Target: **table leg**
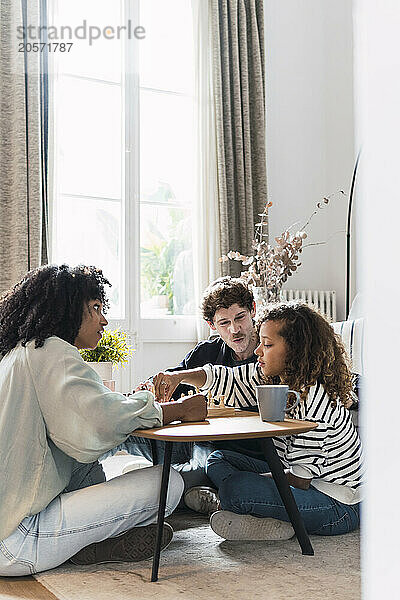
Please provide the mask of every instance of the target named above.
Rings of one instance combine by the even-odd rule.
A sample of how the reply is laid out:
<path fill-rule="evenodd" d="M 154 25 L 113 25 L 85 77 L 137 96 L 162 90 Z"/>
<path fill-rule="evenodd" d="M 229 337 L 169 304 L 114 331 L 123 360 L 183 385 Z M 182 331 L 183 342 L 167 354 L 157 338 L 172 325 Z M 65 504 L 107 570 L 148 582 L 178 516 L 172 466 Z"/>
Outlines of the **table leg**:
<path fill-rule="evenodd" d="M 158 451 L 157 447 L 156 442 L 154 439 L 150 439 L 151 450 L 152 456 L 152 461 L 154 466 L 159 464 L 159 460 Z"/>
<path fill-rule="evenodd" d="M 158 526 L 156 540 L 155 551 L 153 559 L 153 563 L 151 581 L 153 582 L 158 580 L 158 572 L 162 537 L 165 513 L 166 502 L 170 470 L 172 449 L 172 442 L 165 442 L 165 450 L 162 475 L 160 494 L 158 515 L 157 528 Z"/>
<path fill-rule="evenodd" d="M 291 490 L 286 478 L 282 464 L 273 442 L 272 438 L 262 438 L 261 442 L 264 454 L 266 458 L 279 493 L 281 497 L 301 548 L 303 555 L 314 555 L 314 551 L 305 528 L 303 520 L 300 514 Z"/>

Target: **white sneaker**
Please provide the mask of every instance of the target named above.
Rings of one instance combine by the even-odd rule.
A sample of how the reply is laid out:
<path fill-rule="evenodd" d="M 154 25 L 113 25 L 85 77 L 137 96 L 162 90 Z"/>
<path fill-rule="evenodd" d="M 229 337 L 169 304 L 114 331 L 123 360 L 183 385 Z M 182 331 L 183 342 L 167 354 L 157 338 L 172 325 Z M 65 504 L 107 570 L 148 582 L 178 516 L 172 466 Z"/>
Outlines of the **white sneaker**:
<path fill-rule="evenodd" d="M 261 518 L 250 515 L 242 515 L 227 511 L 218 511 L 211 515 L 210 522 L 211 527 L 214 532 L 221 537 L 227 540 L 241 540 L 245 541 L 268 540 L 274 541 L 281 540 L 288 540 L 295 534 L 291 523 L 271 518 Z"/>
<path fill-rule="evenodd" d="M 212 488 L 204 486 L 196 486 L 187 490 L 184 495 L 184 501 L 187 507 L 196 512 L 207 515 L 210 515 L 214 512 L 219 510 L 220 506 L 217 491 Z"/>
<path fill-rule="evenodd" d="M 153 466 L 153 463 L 152 463 L 143 457 L 136 457 L 135 460 L 131 460 L 133 461 L 127 463 L 122 470 L 122 474 L 135 470 L 149 467 Z"/>

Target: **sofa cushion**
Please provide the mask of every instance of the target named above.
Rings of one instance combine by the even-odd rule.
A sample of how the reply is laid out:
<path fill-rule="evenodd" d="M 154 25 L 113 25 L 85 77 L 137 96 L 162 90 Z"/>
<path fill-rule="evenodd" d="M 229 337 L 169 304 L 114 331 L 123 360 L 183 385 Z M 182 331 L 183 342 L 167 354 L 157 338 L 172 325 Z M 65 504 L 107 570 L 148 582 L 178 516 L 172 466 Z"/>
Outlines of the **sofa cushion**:
<path fill-rule="evenodd" d="M 363 350 L 364 340 L 364 319 L 362 318 L 351 320 L 331 323 L 335 333 L 340 335 L 343 343 L 351 361 L 352 366 L 351 369 L 352 373 L 359 375 L 364 375 L 364 354 Z"/>

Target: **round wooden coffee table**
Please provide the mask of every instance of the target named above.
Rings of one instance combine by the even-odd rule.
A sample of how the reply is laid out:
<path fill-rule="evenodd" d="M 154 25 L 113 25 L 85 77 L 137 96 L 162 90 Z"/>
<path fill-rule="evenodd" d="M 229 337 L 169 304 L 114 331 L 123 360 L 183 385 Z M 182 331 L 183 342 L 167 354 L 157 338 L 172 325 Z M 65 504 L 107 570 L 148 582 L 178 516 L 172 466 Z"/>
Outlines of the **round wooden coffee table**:
<path fill-rule="evenodd" d="M 165 441 L 165 448 L 159 506 L 157 539 L 154 557 L 151 581 L 157 581 L 161 546 L 161 538 L 164 521 L 167 492 L 171 461 L 172 443 L 192 441 L 216 441 L 259 438 L 273 478 L 292 524 L 303 554 L 313 556 L 314 552 L 303 522 L 284 472 L 283 467 L 275 448 L 272 437 L 294 435 L 312 430 L 317 427 L 317 423 L 288 419 L 282 422 L 262 422 L 258 414 L 253 414 L 243 411 L 237 411 L 237 415 L 230 417 L 214 417 L 202 422 L 190 423 L 172 423 L 159 428 L 140 430 L 134 430 L 133 435 L 152 440 L 153 458 L 153 463 L 157 464 L 154 440 Z"/>

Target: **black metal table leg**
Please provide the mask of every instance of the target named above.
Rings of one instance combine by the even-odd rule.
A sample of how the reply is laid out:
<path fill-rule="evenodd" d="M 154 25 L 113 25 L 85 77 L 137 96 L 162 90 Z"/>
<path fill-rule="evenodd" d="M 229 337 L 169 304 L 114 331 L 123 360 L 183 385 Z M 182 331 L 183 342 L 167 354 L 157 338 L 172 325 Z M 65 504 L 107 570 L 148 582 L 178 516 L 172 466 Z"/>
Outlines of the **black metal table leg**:
<path fill-rule="evenodd" d="M 155 551 L 153 559 L 153 563 L 151 581 L 153 582 L 158 580 L 158 572 L 162 537 L 165 513 L 166 502 L 170 470 L 172 449 L 173 442 L 165 442 L 165 452 L 164 456 L 162 476 L 160 494 L 158 515 L 157 528 L 158 526 L 156 540 Z"/>
<path fill-rule="evenodd" d="M 303 555 L 314 555 L 314 551 L 305 528 L 303 520 L 300 514 L 291 490 L 285 475 L 283 467 L 273 442 L 272 438 L 262 438 L 261 442 L 264 454 L 279 493 L 283 502 L 301 548 Z"/>
<path fill-rule="evenodd" d="M 152 439 L 150 439 L 151 450 L 152 456 L 152 461 L 154 466 L 159 464 L 159 460 L 158 451 L 157 447 L 156 440 Z"/>

